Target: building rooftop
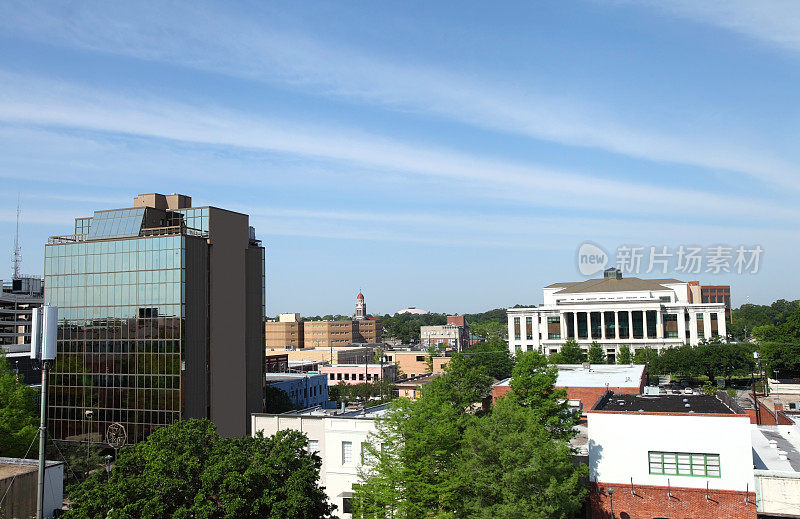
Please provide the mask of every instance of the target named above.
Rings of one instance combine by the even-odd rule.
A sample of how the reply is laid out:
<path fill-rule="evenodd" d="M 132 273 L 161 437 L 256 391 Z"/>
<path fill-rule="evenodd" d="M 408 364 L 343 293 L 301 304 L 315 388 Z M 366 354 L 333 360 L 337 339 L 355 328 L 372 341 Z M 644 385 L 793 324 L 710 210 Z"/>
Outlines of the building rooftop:
<path fill-rule="evenodd" d="M 0 457 L 0 480 L 30 472 L 38 472 L 38 460 L 17 458 Z M 46 467 L 51 467 L 61 465 L 62 462 L 48 460 L 46 463 Z"/>
<path fill-rule="evenodd" d="M 643 291 L 653 291 L 670 290 L 663 284 L 682 283 L 682 281 L 670 278 L 660 279 L 624 278 L 619 279 L 615 278 L 602 278 L 576 282 L 553 283 L 544 288 L 563 288 L 557 292 L 558 294 L 577 293 L 610 292 Z"/>
<path fill-rule="evenodd" d="M 372 419 L 383 416 L 387 412 L 388 404 L 382 404 L 375 406 L 342 412 L 340 408 L 333 408 L 327 409 L 322 406 L 317 406 L 297 411 L 292 411 L 276 415 L 272 415 L 268 413 L 254 413 L 253 416 L 305 416 L 320 417 L 339 418 Z"/>
<path fill-rule="evenodd" d="M 558 369 L 558 377 L 556 383 L 556 387 L 627 387 L 636 388 L 640 386 L 645 367 L 645 365 L 636 365 L 592 364 L 588 369 L 581 364 L 559 364 Z M 510 378 L 494 384 L 498 386 L 509 386 Z"/>
<path fill-rule="evenodd" d="M 679 413 L 693 413 L 736 414 L 734 410 L 729 407 L 715 396 L 703 395 L 617 395 L 612 393 L 610 397 L 601 399 L 591 410 L 596 411 L 618 411 L 632 413 L 640 412 Z"/>
<path fill-rule="evenodd" d="M 293 380 L 302 379 L 308 377 L 312 377 L 318 375 L 318 373 L 310 373 L 265 373 L 265 378 L 267 383 L 273 382 L 277 382 Z"/>
<path fill-rule="evenodd" d="M 753 462 L 755 470 L 762 470 L 778 472 L 789 472 L 800 473 L 800 429 L 794 426 L 760 426 L 753 428 L 751 432 L 753 455 Z"/>

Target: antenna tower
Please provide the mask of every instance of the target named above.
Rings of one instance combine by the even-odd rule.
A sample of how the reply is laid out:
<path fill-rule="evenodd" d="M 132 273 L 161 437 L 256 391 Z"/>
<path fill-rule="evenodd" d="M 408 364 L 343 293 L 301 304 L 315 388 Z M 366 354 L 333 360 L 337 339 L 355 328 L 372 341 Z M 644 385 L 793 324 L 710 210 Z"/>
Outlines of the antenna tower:
<path fill-rule="evenodd" d="M 19 245 L 19 231 L 20 209 L 19 194 L 18 196 L 18 201 L 16 213 L 16 229 L 14 242 L 13 261 L 13 275 L 14 279 L 19 279 L 20 277 L 21 253 L 21 249 Z"/>

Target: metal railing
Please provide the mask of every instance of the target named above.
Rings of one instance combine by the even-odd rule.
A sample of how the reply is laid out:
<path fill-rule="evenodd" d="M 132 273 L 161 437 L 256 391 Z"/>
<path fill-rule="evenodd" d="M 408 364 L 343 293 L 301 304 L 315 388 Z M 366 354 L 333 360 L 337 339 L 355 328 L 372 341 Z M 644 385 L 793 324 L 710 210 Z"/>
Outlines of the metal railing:
<path fill-rule="evenodd" d="M 172 226 L 149 228 L 141 229 L 138 235 L 139 237 L 152 236 L 183 235 L 201 237 L 208 237 L 208 232 L 199 229 L 187 227 L 182 225 Z M 75 234 L 50 236 L 48 240 L 48 244 L 59 244 L 74 243 L 88 241 L 89 237 L 88 233 Z M 130 236 L 97 236 L 91 240 L 115 239 Z"/>

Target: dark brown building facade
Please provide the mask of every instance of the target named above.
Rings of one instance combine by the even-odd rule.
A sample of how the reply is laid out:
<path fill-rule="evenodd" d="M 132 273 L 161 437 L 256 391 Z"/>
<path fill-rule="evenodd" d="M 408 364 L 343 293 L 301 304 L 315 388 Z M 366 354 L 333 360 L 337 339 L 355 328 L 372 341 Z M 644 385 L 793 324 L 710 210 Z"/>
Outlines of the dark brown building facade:
<path fill-rule="evenodd" d="M 150 194 L 136 197 L 132 208 L 96 211 L 93 217 L 76 219 L 73 235 L 52 237 L 45 249 L 45 303 L 59 307 L 59 346 L 49 394 L 49 423 L 55 439 L 102 439 L 109 424 L 118 422 L 125 426 L 130 442 L 142 440 L 154 429 L 187 418 L 210 418 L 224 436 L 241 436 L 248 433 L 250 413 L 263 410 L 264 358 L 264 251 L 246 215 L 213 207 L 192 208 L 190 196 Z"/>

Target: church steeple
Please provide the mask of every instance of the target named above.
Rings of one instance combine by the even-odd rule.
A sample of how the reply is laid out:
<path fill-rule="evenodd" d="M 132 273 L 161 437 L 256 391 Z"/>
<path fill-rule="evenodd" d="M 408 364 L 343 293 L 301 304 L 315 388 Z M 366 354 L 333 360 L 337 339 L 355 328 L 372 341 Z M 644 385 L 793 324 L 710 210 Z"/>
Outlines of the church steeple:
<path fill-rule="evenodd" d="M 356 298 L 355 311 L 355 320 L 361 320 L 366 319 L 367 314 L 366 311 L 366 305 L 364 296 L 360 290 Z"/>

